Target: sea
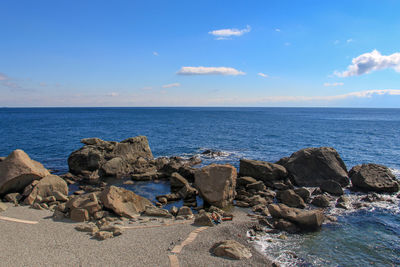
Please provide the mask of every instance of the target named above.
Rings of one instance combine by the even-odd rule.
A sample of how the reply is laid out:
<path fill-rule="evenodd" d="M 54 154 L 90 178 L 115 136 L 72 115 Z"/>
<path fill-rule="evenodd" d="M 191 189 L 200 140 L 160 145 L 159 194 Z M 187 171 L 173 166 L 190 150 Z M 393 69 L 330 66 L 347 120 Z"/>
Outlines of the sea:
<path fill-rule="evenodd" d="M 399 179 L 400 175 L 400 109 L 323 108 L 176 108 L 0 108 L 0 156 L 6 156 L 15 149 L 22 149 L 34 159 L 41 162 L 48 168 L 60 174 L 68 171 L 67 158 L 71 152 L 80 148 L 82 138 L 95 137 L 111 141 L 120 141 L 130 137 L 141 135 L 147 136 L 154 156 L 175 156 L 190 157 L 196 155 L 202 156 L 203 165 L 214 163 L 229 163 L 238 167 L 240 158 L 246 158 L 274 162 L 303 148 L 325 146 L 334 147 L 340 154 L 348 169 L 358 164 L 374 162 L 388 166 Z M 386 200 L 362 209 L 342 211 L 334 208 L 329 209 L 328 213 L 337 217 L 337 222 L 324 224 L 320 231 L 311 233 L 288 235 L 284 238 L 275 234 L 267 234 L 252 243 L 268 257 L 284 266 L 400 266 L 400 212 L 399 199 L 394 196 L 383 196 Z M 155 195 L 169 192 L 168 182 L 146 182 L 129 185 L 130 189 L 153 200 Z M 219 157 L 209 157 L 200 153 L 209 149 L 222 152 Z M 362 196 L 350 192 L 350 198 L 356 201 Z"/>

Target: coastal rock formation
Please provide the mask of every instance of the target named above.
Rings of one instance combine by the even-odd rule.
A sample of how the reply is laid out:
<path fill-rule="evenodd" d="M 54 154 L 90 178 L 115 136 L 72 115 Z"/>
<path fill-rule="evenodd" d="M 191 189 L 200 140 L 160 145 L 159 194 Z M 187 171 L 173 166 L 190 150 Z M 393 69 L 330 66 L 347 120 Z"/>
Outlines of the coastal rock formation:
<path fill-rule="evenodd" d="M 263 181 L 267 186 L 272 186 L 274 182 L 282 180 L 287 177 L 287 170 L 283 166 L 276 164 L 263 161 L 252 160 L 246 159 L 240 159 L 240 167 L 239 172 L 240 176 L 247 176 L 255 178 L 255 179 Z"/>
<path fill-rule="evenodd" d="M 306 148 L 293 153 L 285 164 L 286 169 L 297 186 L 319 186 L 327 180 L 333 180 L 339 183 L 343 187 L 349 185 L 349 180 L 346 167 L 343 161 L 340 157 L 338 153 L 334 148 L 326 147 L 321 147 L 317 148 Z"/>
<path fill-rule="evenodd" d="M 288 190 L 280 191 L 277 192 L 276 197 L 279 201 L 285 204 L 290 207 L 297 208 L 305 208 L 306 206 L 303 199 L 297 194 L 293 190 L 289 189 Z"/>
<path fill-rule="evenodd" d="M 324 218 L 323 212 L 319 210 L 304 210 L 295 208 L 291 208 L 283 204 L 271 204 L 267 207 L 272 217 L 276 219 L 284 219 L 290 221 L 294 223 L 303 230 L 316 230 L 322 225 Z"/>
<path fill-rule="evenodd" d="M 57 200 L 61 199 L 63 194 L 65 200 L 65 197 L 68 196 L 68 186 L 66 182 L 61 178 L 55 175 L 48 175 L 40 180 L 34 182 L 30 185 L 24 190 L 24 195 L 26 196 L 25 200 L 25 204 L 32 205 L 38 196 L 39 196 L 43 199 L 47 197 L 54 196 L 56 195 L 59 199 L 55 198 Z"/>
<path fill-rule="evenodd" d="M 121 188 L 113 186 L 105 188 L 101 193 L 99 197 L 104 206 L 109 209 L 115 212 L 117 215 L 129 218 L 132 218 L 140 213 L 145 211 L 146 206 L 153 206 L 153 204 L 147 199 L 136 194 L 131 191 Z"/>
<path fill-rule="evenodd" d="M 83 221 L 79 218 L 85 218 L 85 220 L 87 220 L 91 217 L 95 217 L 95 214 L 100 211 L 101 211 L 102 208 L 99 202 L 98 197 L 99 193 L 88 193 L 86 194 L 80 195 L 70 199 L 65 205 L 65 209 L 70 211 L 70 217 L 72 220 L 79 221 Z"/>
<path fill-rule="evenodd" d="M 139 165 L 146 165 L 148 160 L 154 159 L 149 146 L 147 138 L 144 136 L 139 136 L 137 137 L 129 138 L 121 142 L 105 141 L 98 138 L 92 138 L 82 139 L 81 142 L 86 145 L 74 152 L 68 157 L 68 163 L 70 172 L 76 175 L 90 173 L 97 171 L 100 177 L 116 177 L 127 176 L 132 171 L 134 167 L 142 167 Z"/>
<path fill-rule="evenodd" d="M 320 186 L 321 191 L 329 193 L 333 195 L 339 196 L 344 194 L 344 193 L 343 189 L 339 183 L 333 180 L 329 180 L 322 182 Z"/>
<path fill-rule="evenodd" d="M 323 208 L 329 207 L 330 203 L 329 202 L 329 198 L 325 195 L 316 195 L 311 202 L 312 205 Z"/>
<path fill-rule="evenodd" d="M 349 173 L 354 189 L 362 191 L 371 192 L 380 192 L 393 193 L 399 191 L 399 183 L 396 179 L 393 173 L 386 166 L 375 164 L 361 164 L 363 165 L 358 165 L 352 168 Z"/>
<path fill-rule="evenodd" d="M 211 164 L 211 165 L 204 167 L 200 169 L 195 172 L 195 184 L 199 191 L 204 201 L 211 205 L 221 208 L 225 207 L 232 203 L 236 193 L 235 189 L 236 185 L 237 172 L 236 168 L 230 165 L 223 165 Z"/>
<path fill-rule="evenodd" d="M 44 168 L 42 164 L 38 162 L 31 159 L 24 151 L 18 149 L 13 151 L 10 155 L 0 162 L 0 196 L 9 193 L 20 192 L 34 180 L 38 180 L 50 174 L 48 170 Z"/>
<path fill-rule="evenodd" d="M 247 259 L 248 259 L 253 256 L 252 255 L 249 249 L 235 240 L 227 240 L 215 243 L 211 249 L 211 252 L 217 256 L 221 257 L 225 257 L 236 260 Z"/>

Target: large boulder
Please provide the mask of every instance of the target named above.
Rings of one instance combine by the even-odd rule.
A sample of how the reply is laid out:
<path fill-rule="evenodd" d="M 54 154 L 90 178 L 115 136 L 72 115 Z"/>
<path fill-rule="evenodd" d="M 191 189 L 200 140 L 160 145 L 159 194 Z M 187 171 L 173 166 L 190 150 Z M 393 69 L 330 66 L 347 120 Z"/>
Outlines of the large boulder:
<path fill-rule="evenodd" d="M 272 186 L 274 182 L 282 180 L 287 177 L 287 170 L 283 166 L 276 164 L 263 161 L 252 160 L 246 159 L 240 159 L 240 167 L 239 172 L 240 176 L 247 176 L 255 178 L 255 179 L 263 181 L 267 186 Z"/>
<path fill-rule="evenodd" d="M 253 256 L 252 255 L 249 249 L 245 246 L 234 240 L 227 240 L 215 243 L 211 249 L 211 252 L 217 256 L 221 257 L 225 257 L 236 260 L 248 259 Z"/>
<path fill-rule="evenodd" d="M 23 190 L 27 186 L 35 180 L 38 180 L 45 176 L 50 175 L 49 171 L 40 163 L 31 159 L 24 151 L 18 149 L 14 151 L 0 163 L 0 195 L 4 195 L 8 193 L 19 192 Z"/>
<path fill-rule="evenodd" d="M 223 165 L 211 164 L 211 165 L 204 167 L 200 169 L 195 172 L 195 183 L 198 190 L 204 201 L 211 205 L 221 208 L 223 208 L 229 205 L 233 202 L 236 193 L 235 189 L 236 185 L 237 172 L 236 168 L 230 165 Z"/>
<path fill-rule="evenodd" d="M 153 156 L 149 146 L 147 138 L 144 136 L 139 136 L 137 137 L 129 138 L 121 142 L 105 141 L 98 138 L 89 138 L 80 140 L 84 144 L 84 146 L 70 155 L 68 159 L 68 163 L 70 172 L 77 175 L 98 171 L 101 177 L 118 177 L 127 176 L 138 167 L 148 169 L 148 166 L 142 166 L 143 162 L 148 165 L 148 160 L 152 160 Z"/>
<path fill-rule="evenodd" d="M 399 191 L 399 183 L 396 179 L 395 175 L 386 166 L 375 164 L 361 164 L 363 165 L 358 165 L 352 168 L 349 173 L 354 189 L 362 191 L 371 192 L 382 192 L 393 193 Z"/>
<path fill-rule="evenodd" d="M 99 197 L 104 206 L 120 216 L 131 218 L 146 210 L 146 206 L 153 206 L 151 201 L 132 192 L 123 188 L 116 187 L 111 185 L 102 191 Z"/>
<path fill-rule="evenodd" d="M 341 186 L 338 182 L 332 180 L 328 180 L 321 183 L 320 187 L 321 191 L 329 193 L 333 195 L 340 196 L 344 194 L 343 188 Z"/>
<path fill-rule="evenodd" d="M 277 192 L 276 197 L 279 201 L 289 206 L 289 207 L 300 208 L 305 208 L 306 206 L 304 201 L 302 197 L 300 196 L 294 191 L 290 189 L 286 190 Z"/>
<path fill-rule="evenodd" d="M 303 230 L 315 230 L 319 228 L 322 224 L 324 220 L 324 215 L 322 211 L 318 210 L 304 210 L 295 208 L 291 208 L 283 204 L 271 204 L 268 206 L 268 210 L 273 218 L 278 219 L 284 219 L 293 222 Z"/>
<path fill-rule="evenodd" d="M 31 185 L 27 187 L 33 187 L 30 189 L 26 189 L 25 192 L 26 194 L 28 190 L 32 191 L 27 195 L 25 200 L 25 204 L 32 205 L 37 197 L 39 196 L 43 199 L 50 196 L 53 196 L 60 193 L 65 196 L 68 196 L 68 185 L 63 179 L 58 176 L 54 175 L 48 175 Z"/>
<path fill-rule="evenodd" d="M 349 185 L 349 180 L 346 166 L 336 150 L 330 147 L 321 147 L 317 148 L 309 148 L 303 149 L 292 154 L 286 164 L 284 165 L 297 186 L 320 186 L 325 180 L 333 180 L 339 183 L 343 187 Z"/>

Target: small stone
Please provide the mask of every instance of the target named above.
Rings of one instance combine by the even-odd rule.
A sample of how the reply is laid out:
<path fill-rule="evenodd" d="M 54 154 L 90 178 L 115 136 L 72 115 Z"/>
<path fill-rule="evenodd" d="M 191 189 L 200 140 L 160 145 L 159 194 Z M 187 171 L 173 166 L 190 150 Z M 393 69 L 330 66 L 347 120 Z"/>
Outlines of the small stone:
<path fill-rule="evenodd" d="M 18 193 L 10 193 L 6 195 L 5 198 L 6 201 L 16 204 L 18 204 L 21 199 L 22 199 L 22 195 Z"/>
<path fill-rule="evenodd" d="M 173 216 L 176 216 L 178 213 L 178 208 L 176 206 L 172 206 L 169 211 Z"/>
<path fill-rule="evenodd" d="M 80 222 L 88 221 L 89 219 L 89 214 L 87 210 L 85 209 L 78 209 L 80 208 L 71 210 L 70 215 L 71 220 L 75 221 Z"/>
<path fill-rule="evenodd" d="M 323 195 L 319 195 L 315 197 L 314 197 L 311 203 L 312 204 L 315 206 L 324 208 L 329 207 L 329 200 L 327 196 Z"/>
<path fill-rule="evenodd" d="M 214 224 L 210 214 L 205 212 L 201 214 L 198 214 L 195 218 L 194 225 L 201 226 L 210 226 L 210 227 L 214 226 Z"/>
<path fill-rule="evenodd" d="M 252 255 L 249 249 L 243 245 L 234 240 L 226 240 L 221 242 L 215 243 L 211 249 L 212 253 L 213 253 L 217 256 L 221 257 L 225 257 L 236 260 L 248 259 L 253 256 Z"/>
<path fill-rule="evenodd" d="M 54 191 L 53 193 L 52 191 L 53 196 L 55 197 L 57 201 L 65 202 L 69 200 L 69 198 L 65 195 L 62 193 L 58 191 Z"/>
<path fill-rule="evenodd" d="M 82 195 L 86 193 L 84 190 L 78 190 L 73 193 L 76 195 Z"/>
<path fill-rule="evenodd" d="M 135 182 L 131 180 L 127 180 L 123 182 L 123 184 L 128 185 L 133 185 L 134 183 Z"/>
<path fill-rule="evenodd" d="M 113 233 L 106 231 L 99 231 L 94 234 L 94 238 L 98 240 L 102 241 L 106 239 L 111 238 L 113 237 Z"/>
<path fill-rule="evenodd" d="M 55 202 L 56 200 L 57 199 L 53 196 L 50 196 L 43 198 L 42 202 L 46 203 Z"/>
<path fill-rule="evenodd" d="M 40 210 L 43 210 L 42 205 L 41 207 L 40 203 L 37 203 L 37 202 L 33 204 L 32 207 L 32 208 Z"/>
<path fill-rule="evenodd" d="M 93 233 L 93 234 L 99 231 L 98 227 L 94 224 L 92 223 L 88 223 L 90 224 L 82 224 L 75 226 L 75 228 L 77 231 Z"/>
<path fill-rule="evenodd" d="M 179 210 L 177 215 L 180 216 L 182 216 L 193 215 L 193 214 L 192 210 L 188 207 L 186 206 L 182 206 Z"/>

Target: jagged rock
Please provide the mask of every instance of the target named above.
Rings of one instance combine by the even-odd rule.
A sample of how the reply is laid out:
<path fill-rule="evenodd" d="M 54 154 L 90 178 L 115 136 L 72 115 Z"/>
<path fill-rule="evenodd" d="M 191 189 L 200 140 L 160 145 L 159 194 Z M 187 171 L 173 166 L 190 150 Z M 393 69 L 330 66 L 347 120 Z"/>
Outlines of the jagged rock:
<path fill-rule="evenodd" d="M 222 165 L 212 164 L 196 171 L 195 176 L 195 183 L 204 201 L 211 205 L 223 208 L 231 204 L 235 196 L 236 191 L 235 190 L 236 184 L 237 172 L 236 168 L 230 165 Z"/>
<path fill-rule="evenodd" d="M 292 154 L 285 165 L 286 168 L 296 185 L 301 186 L 320 186 L 325 180 L 333 180 L 339 183 L 343 187 L 349 185 L 349 180 L 346 167 L 342 159 L 334 148 L 326 147 L 320 147 L 318 148 L 309 148 L 303 149 Z"/>
<path fill-rule="evenodd" d="M 298 226 L 303 230 L 313 230 L 317 229 L 321 226 L 324 219 L 323 211 L 317 210 L 304 210 L 295 208 L 291 208 L 283 204 L 271 204 L 267 207 L 272 217 L 278 219 L 283 219 L 288 220 L 294 223 Z"/>
<path fill-rule="evenodd" d="M 257 181 L 256 179 L 252 177 L 244 176 L 245 177 L 241 177 L 237 178 L 237 187 L 246 187 L 246 185 L 254 183 L 258 182 Z"/>
<path fill-rule="evenodd" d="M 22 195 L 18 193 L 11 193 L 7 194 L 4 198 L 6 201 L 16 204 L 18 204 L 21 199 L 22 199 Z"/>
<path fill-rule="evenodd" d="M 285 204 L 290 207 L 299 208 L 305 208 L 306 205 L 305 204 L 303 199 L 292 190 L 290 189 L 283 191 L 278 191 L 276 196 L 279 201 Z"/>
<path fill-rule="evenodd" d="M 147 199 L 136 194 L 131 191 L 113 186 L 110 186 L 102 191 L 99 198 L 105 207 L 114 211 L 117 215 L 129 218 L 133 218 L 134 217 L 145 210 L 147 206 L 153 206 L 151 202 Z"/>
<path fill-rule="evenodd" d="M 361 164 L 363 165 L 358 165 L 352 168 L 349 173 L 354 189 L 367 192 L 377 192 L 394 193 L 399 191 L 399 183 L 393 173 L 386 166 L 375 164 Z"/>
<path fill-rule="evenodd" d="M 308 201 L 311 195 L 310 191 L 308 189 L 301 187 L 303 188 L 300 188 L 294 189 L 294 192 L 301 197 L 302 197 L 302 199 L 306 202 Z"/>
<path fill-rule="evenodd" d="M 47 198 L 45 197 L 53 196 L 53 192 L 57 191 L 65 195 L 68 195 L 68 186 L 66 182 L 61 178 L 59 176 L 53 175 L 48 175 L 43 178 L 37 182 L 35 180 L 35 185 L 32 187 L 33 186 L 28 186 L 28 188 L 24 190 L 24 193 L 27 193 L 32 188 L 32 191 L 29 194 L 24 201 L 24 203 L 30 205 L 32 204 L 39 195 L 42 198 Z"/>
<path fill-rule="evenodd" d="M 179 191 L 184 186 L 189 184 L 188 182 L 183 176 L 176 172 L 172 173 L 169 179 L 170 180 L 171 192 L 175 193 Z"/>
<path fill-rule="evenodd" d="M 93 219 L 99 220 L 103 218 L 108 216 L 109 214 L 109 212 L 107 211 L 98 211 L 96 212 L 95 212 L 93 216 L 95 218 Z"/>
<path fill-rule="evenodd" d="M 69 200 L 68 196 L 58 191 L 53 191 L 52 194 L 56 199 L 58 201 L 65 202 Z"/>
<path fill-rule="evenodd" d="M 210 227 L 214 226 L 214 224 L 210 214 L 205 212 L 201 212 L 203 213 L 200 213 L 195 216 L 194 225 L 199 226 L 210 226 Z"/>
<path fill-rule="evenodd" d="M 266 188 L 265 184 L 261 181 L 259 181 L 249 184 L 246 185 L 246 189 L 249 190 L 262 191 L 266 189 Z"/>
<path fill-rule="evenodd" d="M 74 221 L 81 222 L 88 221 L 89 219 L 89 214 L 87 210 L 85 209 L 78 208 L 76 209 L 71 210 L 70 215 L 70 219 Z M 35 204 L 37 204 L 36 202 Z"/>
<path fill-rule="evenodd" d="M 145 208 L 144 215 L 155 217 L 160 217 L 171 218 L 172 216 L 169 212 L 169 211 L 165 209 L 161 209 L 154 206 L 148 206 Z"/>
<path fill-rule="evenodd" d="M 0 195 L 4 195 L 8 193 L 21 192 L 24 188 L 30 184 L 35 180 L 38 180 L 50 174 L 48 170 L 44 168 L 42 164 L 38 162 L 31 159 L 24 151 L 18 149 L 13 151 L 10 155 L 0 162 Z"/>
<path fill-rule="evenodd" d="M 320 188 L 323 192 L 325 192 L 329 193 L 333 195 L 339 196 L 344 194 L 344 192 L 340 184 L 337 182 L 333 180 L 328 180 L 321 183 Z"/>
<path fill-rule="evenodd" d="M 72 210 L 77 209 L 83 209 L 87 210 L 88 214 L 92 216 L 97 212 L 101 210 L 101 207 L 98 200 L 96 193 L 90 193 L 86 194 L 80 195 L 71 199 L 67 202 L 66 203 L 66 208 L 72 211 Z"/>
<path fill-rule="evenodd" d="M 43 198 L 42 202 L 47 203 L 56 202 L 56 198 L 53 196 L 49 196 L 44 198 Z"/>
<path fill-rule="evenodd" d="M 119 178 L 130 175 L 128 174 L 137 168 L 149 168 L 147 160 L 152 160 L 153 157 L 146 137 L 142 136 L 131 138 L 129 138 L 121 142 L 112 142 L 106 141 L 96 138 L 89 138 L 81 140 L 81 142 L 86 145 L 74 152 L 69 156 L 68 161 L 69 169 L 72 174 L 78 175 L 87 172 L 91 173 L 97 171 L 101 177 L 110 176 Z M 143 158 L 146 166 L 141 165 L 142 163 L 138 158 Z"/>
<path fill-rule="evenodd" d="M 274 182 L 282 180 L 287 177 L 287 172 L 284 166 L 276 164 L 263 161 L 259 161 L 246 159 L 240 159 L 240 176 L 249 176 L 262 181 L 268 186 L 271 186 Z"/>
<path fill-rule="evenodd" d="M 0 200 L 0 212 L 2 212 L 6 210 L 7 210 L 8 206 L 2 202 Z"/>
<path fill-rule="evenodd" d="M 293 185 L 287 183 L 281 182 L 274 182 L 272 185 L 273 188 L 277 190 L 282 190 L 293 189 Z"/>
<path fill-rule="evenodd" d="M 312 205 L 323 208 L 329 207 L 330 203 L 329 202 L 329 198 L 325 195 L 317 195 L 316 198 L 315 196 L 311 202 Z"/>
<path fill-rule="evenodd" d="M 234 240 L 226 240 L 219 242 L 215 243 L 211 249 L 211 252 L 220 257 L 225 257 L 236 260 L 248 259 L 252 257 L 252 255 L 249 249 L 243 245 Z"/>

